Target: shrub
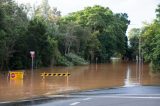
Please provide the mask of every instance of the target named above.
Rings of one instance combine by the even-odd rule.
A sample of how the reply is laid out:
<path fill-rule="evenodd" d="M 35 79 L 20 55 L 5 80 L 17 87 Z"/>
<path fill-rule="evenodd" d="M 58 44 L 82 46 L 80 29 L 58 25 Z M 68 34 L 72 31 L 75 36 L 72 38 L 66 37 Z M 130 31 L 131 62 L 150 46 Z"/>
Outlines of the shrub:
<path fill-rule="evenodd" d="M 65 55 L 67 59 L 75 65 L 84 65 L 88 64 L 88 62 L 79 56 L 75 54 L 71 53 Z"/>
<path fill-rule="evenodd" d="M 57 65 L 66 66 L 73 66 L 73 63 L 67 60 L 66 57 L 62 56 L 60 57 L 59 58 L 57 62 Z"/>
<path fill-rule="evenodd" d="M 150 64 L 151 71 L 154 73 L 160 73 L 160 64 L 157 63 L 159 62 L 153 62 L 153 60 Z"/>

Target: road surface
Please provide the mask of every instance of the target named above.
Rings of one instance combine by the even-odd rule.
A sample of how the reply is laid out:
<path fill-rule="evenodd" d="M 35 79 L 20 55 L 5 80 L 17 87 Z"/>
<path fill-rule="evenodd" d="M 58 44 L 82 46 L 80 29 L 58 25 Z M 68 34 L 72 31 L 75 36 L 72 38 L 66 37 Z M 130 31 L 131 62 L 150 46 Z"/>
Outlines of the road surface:
<path fill-rule="evenodd" d="M 37 106 L 160 106 L 160 86 L 135 86 L 133 87 L 122 87 L 118 88 L 102 89 L 92 90 L 74 93 L 72 93 L 68 95 L 50 95 L 46 97 L 37 98 L 32 101 L 26 100 L 13 103 L 1 103 L 0 105 L 7 106 L 15 105 L 22 106 L 30 105 Z"/>

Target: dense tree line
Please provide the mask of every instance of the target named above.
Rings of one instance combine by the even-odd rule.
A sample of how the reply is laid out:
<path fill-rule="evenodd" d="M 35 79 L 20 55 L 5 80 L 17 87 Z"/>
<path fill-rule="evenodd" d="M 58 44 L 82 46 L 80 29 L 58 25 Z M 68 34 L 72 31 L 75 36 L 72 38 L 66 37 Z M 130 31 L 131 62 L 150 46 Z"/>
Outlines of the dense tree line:
<path fill-rule="evenodd" d="M 140 28 L 134 28 L 130 30 L 128 34 L 129 41 L 128 54 L 128 58 L 132 61 L 136 61 L 138 59 L 139 53 L 139 49 L 140 43 L 139 45 L 140 42 L 139 41 L 141 30 Z"/>
<path fill-rule="evenodd" d="M 89 33 L 85 40 L 88 40 L 88 43 L 83 43 L 83 48 L 81 48 L 80 53 L 84 58 L 93 62 L 95 61 L 95 58 L 98 58 L 98 61 L 101 62 L 105 62 L 109 60 L 111 56 L 121 56 L 121 57 L 125 55 L 127 48 L 127 41 L 126 32 L 129 22 L 127 14 L 114 14 L 109 8 L 105 8 L 97 5 L 97 6 L 92 7 L 88 7 L 83 10 L 73 13 L 69 14 L 68 16 L 64 17 L 61 19 L 63 23 L 67 24 L 73 22 L 76 24 L 80 25 L 83 28 L 87 28 L 90 34 L 89 36 Z"/>
<path fill-rule="evenodd" d="M 145 26 L 140 29 L 135 28 L 130 31 L 130 38 L 129 38 L 131 46 L 130 49 L 132 49 L 131 55 L 132 54 L 135 58 L 135 55 L 138 55 L 138 43 L 140 39 L 140 47 L 142 51 L 142 55 L 145 61 L 145 62 L 149 62 L 153 72 L 160 72 L 160 4 L 159 4 L 157 9 L 156 10 L 156 16 L 157 16 L 155 20 L 153 20 L 153 22 L 149 24 L 145 23 L 147 24 L 143 25 Z"/>
<path fill-rule="evenodd" d="M 109 61 L 112 56 L 124 57 L 127 56 L 127 47 L 128 49 L 126 31 L 128 26 L 130 22 L 126 13 L 114 13 L 108 8 L 103 7 L 98 5 L 92 7 L 88 7 L 83 10 L 71 13 L 66 16 L 61 16 L 61 13 L 55 8 L 51 8 L 48 4 L 47 0 L 43 0 L 43 3 L 39 6 L 33 9 L 25 5 L 19 5 L 11 0 L 1 0 L 0 3 L 0 64 L 1 70 L 4 69 L 8 70 L 11 69 L 20 69 L 29 68 L 31 64 L 31 58 L 29 52 L 31 51 L 35 51 L 35 67 L 46 67 L 56 65 L 63 65 L 67 66 L 76 65 L 82 65 L 90 63 L 94 63 L 96 60 L 101 63 Z"/>

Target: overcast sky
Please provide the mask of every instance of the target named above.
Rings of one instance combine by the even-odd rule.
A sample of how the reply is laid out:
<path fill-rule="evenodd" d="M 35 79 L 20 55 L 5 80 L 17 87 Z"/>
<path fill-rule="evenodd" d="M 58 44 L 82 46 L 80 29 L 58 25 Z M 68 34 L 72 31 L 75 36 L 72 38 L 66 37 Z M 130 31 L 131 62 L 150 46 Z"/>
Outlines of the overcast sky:
<path fill-rule="evenodd" d="M 124 12 L 128 14 L 129 18 L 130 22 L 131 20 L 131 26 L 130 24 L 129 29 L 135 27 L 140 27 L 144 24 L 141 23 L 145 21 L 147 22 L 151 22 L 156 16 L 155 13 L 155 9 L 156 9 L 158 4 L 160 4 L 160 0 L 48 0 L 51 7 L 56 7 L 61 11 L 62 15 L 66 15 L 71 12 L 75 12 L 75 11 L 84 9 L 84 7 L 96 5 L 100 5 L 105 7 L 109 7 L 114 13 L 124 13 Z M 42 0 L 14 0 L 20 3 L 29 3 L 34 4 L 35 2 L 36 6 L 38 3 L 39 5 Z"/>

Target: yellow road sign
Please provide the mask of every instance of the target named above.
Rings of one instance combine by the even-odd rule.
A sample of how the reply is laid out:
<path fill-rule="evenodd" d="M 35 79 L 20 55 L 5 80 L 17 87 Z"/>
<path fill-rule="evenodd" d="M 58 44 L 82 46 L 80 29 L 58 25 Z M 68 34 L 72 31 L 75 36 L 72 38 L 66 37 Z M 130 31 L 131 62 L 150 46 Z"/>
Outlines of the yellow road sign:
<path fill-rule="evenodd" d="M 18 80 L 23 79 L 24 75 L 24 72 L 22 71 L 11 71 L 10 70 L 9 75 L 10 80 Z"/>

